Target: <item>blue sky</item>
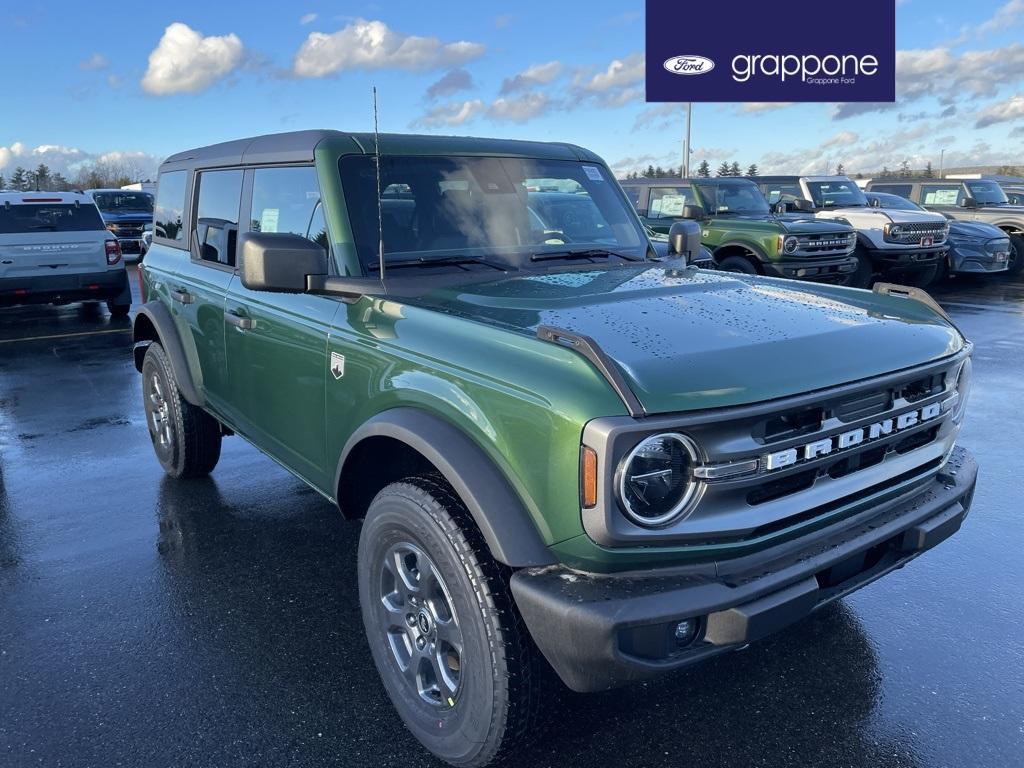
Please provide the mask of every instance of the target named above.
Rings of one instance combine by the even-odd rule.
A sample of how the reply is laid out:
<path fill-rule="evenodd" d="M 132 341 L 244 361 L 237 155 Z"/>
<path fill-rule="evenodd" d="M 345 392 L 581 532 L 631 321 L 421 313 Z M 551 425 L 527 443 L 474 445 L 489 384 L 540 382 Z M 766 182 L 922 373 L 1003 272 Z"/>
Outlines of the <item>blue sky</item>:
<path fill-rule="evenodd" d="M 128 161 L 149 173 L 161 157 L 182 149 L 246 135 L 316 127 L 364 130 L 372 127 L 371 85 L 380 89 L 381 131 L 417 131 L 570 141 L 595 149 L 617 170 L 680 163 L 683 114 L 679 106 L 646 104 L 643 99 L 643 3 L 596 0 L 580 3 L 389 2 L 212 3 L 192 0 L 112 6 L 94 3 L 21 1 L 0 8 L 0 48 L 7 68 L 0 133 L 0 175 L 44 162 L 71 175 L 83 164 L 100 158 Z M 699 104 L 694 111 L 693 160 L 756 162 L 766 171 L 823 171 L 841 161 L 850 173 L 938 160 L 943 148 L 947 165 L 1024 163 L 1024 0 L 897 0 L 898 98 L 896 105 L 839 105 Z M 843 19 L 822 2 L 822 31 Z"/>

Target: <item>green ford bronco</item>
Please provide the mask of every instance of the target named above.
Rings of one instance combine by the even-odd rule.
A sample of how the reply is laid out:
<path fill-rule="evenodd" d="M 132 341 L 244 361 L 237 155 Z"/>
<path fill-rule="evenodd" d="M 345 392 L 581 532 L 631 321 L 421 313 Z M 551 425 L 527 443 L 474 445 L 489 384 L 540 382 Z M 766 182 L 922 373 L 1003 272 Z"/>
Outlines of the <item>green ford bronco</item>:
<path fill-rule="evenodd" d="M 726 177 L 685 179 L 675 178 L 655 178 L 622 181 L 624 190 L 649 228 L 660 233 L 667 233 L 672 223 L 682 218 L 699 222 L 702 232 L 702 242 L 713 254 L 719 270 L 845 284 L 857 269 L 857 261 L 853 254 L 856 243 L 856 232 L 844 223 L 815 221 L 812 217 L 782 219 L 774 214 L 758 186 L 747 179 Z"/>
<path fill-rule="evenodd" d="M 238 434 L 317 490 L 348 518 L 362 519 L 356 570 L 364 627 L 383 684 L 407 728 L 433 753 L 457 766 L 482 766 L 535 734 L 542 688 L 559 678 L 576 691 L 596 691 L 663 674 L 746 645 L 910 561 L 957 531 L 969 509 L 977 474 L 974 461 L 956 442 L 971 384 L 971 346 L 925 293 L 888 285 L 869 291 L 696 269 L 688 259 L 699 250 L 690 222 L 677 223 L 669 240 L 673 257 L 657 260 L 640 221 L 602 159 L 572 144 L 438 137 L 307 131 L 235 141 L 172 155 L 160 168 L 153 241 L 142 268 L 145 298 L 134 324 L 135 364 L 141 370 L 145 412 L 156 455 L 170 477 L 195 477 L 215 469 L 223 436 Z"/>

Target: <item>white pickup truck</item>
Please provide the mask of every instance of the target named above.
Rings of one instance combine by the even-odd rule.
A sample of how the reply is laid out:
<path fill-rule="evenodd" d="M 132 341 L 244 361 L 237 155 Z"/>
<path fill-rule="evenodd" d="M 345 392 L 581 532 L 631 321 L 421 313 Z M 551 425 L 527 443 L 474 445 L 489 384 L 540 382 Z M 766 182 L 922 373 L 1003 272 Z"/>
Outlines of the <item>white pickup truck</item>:
<path fill-rule="evenodd" d="M 112 316 L 127 316 L 131 305 L 131 294 L 126 269 L 117 240 L 107 229 L 93 200 L 84 194 L 44 192 L 1 192 L 0 197 L 0 306 L 39 303 L 61 304 L 85 300 L 104 300 Z"/>
<path fill-rule="evenodd" d="M 877 208 L 870 205 L 864 193 L 853 180 L 845 176 L 768 176 L 752 178 L 760 187 L 768 201 L 782 213 L 796 212 L 803 216 L 813 214 L 816 218 L 840 221 L 857 229 L 857 246 L 854 252 L 858 262 L 857 270 L 849 277 L 848 284 L 858 287 L 868 287 L 877 275 L 885 275 L 895 282 L 922 287 L 934 281 L 948 249 L 949 222 L 942 214 Z"/>

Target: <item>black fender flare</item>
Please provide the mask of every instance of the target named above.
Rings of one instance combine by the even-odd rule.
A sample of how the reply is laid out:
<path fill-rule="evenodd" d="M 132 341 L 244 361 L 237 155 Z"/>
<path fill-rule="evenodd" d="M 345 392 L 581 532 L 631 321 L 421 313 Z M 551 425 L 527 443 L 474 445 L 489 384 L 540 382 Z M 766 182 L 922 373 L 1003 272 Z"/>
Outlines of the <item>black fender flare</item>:
<path fill-rule="evenodd" d="M 204 406 L 204 398 L 201 391 L 196 387 L 192 372 L 174 321 L 165 305 L 157 301 L 143 303 L 138 309 L 133 324 L 133 338 L 136 369 L 141 370 L 145 349 L 153 340 L 141 330 L 140 321 L 143 317 L 155 330 L 157 341 L 168 355 L 178 388 L 186 401 L 198 407 Z"/>
<path fill-rule="evenodd" d="M 360 442 L 369 437 L 389 437 L 400 441 L 417 451 L 434 465 L 463 501 L 481 532 L 494 559 L 511 567 L 526 567 L 550 565 L 557 562 L 544 543 L 529 513 L 508 480 L 472 439 L 461 430 L 438 416 L 414 407 L 397 407 L 377 414 L 365 422 L 349 437 L 339 459 L 335 476 L 335 489 L 339 488 L 347 459 Z"/>

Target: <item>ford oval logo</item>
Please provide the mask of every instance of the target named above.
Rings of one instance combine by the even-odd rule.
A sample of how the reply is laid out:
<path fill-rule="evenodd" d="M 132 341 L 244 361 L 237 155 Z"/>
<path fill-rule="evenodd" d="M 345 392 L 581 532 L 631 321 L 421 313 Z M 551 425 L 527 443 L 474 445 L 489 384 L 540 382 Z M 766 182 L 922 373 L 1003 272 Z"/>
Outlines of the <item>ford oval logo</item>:
<path fill-rule="evenodd" d="M 715 65 L 711 59 L 697 55 L 677 55 L 666 60 L 663 65 L 666 70 L 672 74 L 688 76 L 705 74 L 714 69 Z"/>

